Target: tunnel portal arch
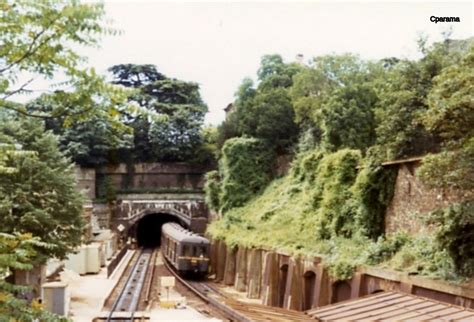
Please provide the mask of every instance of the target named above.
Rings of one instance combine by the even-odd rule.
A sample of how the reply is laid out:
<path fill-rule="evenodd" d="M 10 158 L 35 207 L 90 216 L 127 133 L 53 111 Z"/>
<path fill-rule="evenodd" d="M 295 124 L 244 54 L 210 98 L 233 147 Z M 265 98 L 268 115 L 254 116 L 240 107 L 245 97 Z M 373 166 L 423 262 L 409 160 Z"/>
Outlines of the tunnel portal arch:
<path fill-rule="evenodd" d="M 132 233 L 133 236 L 136 241 L 138 247 L 159 247 L 161 243 L 161 229 L 162 225 L 168 222 L 175 222 L 186 228 L 189 228 L 186 222 L 185 222 L 174 214 L 168 212 L 158 211 L 153 212 L 149 211 L 144 214 L 138 219 L 135 222 L 133 226 Z"/>

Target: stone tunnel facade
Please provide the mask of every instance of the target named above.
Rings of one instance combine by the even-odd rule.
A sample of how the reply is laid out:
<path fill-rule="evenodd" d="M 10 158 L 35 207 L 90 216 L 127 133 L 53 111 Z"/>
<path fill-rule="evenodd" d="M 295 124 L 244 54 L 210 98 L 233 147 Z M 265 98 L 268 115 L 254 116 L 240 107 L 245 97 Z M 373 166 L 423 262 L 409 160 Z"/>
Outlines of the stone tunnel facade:
<path fill-rule="evenodd" d="M 145 199 L 146 195 L 135 195 L 128 199 L 121 196 L 114 208 L 114 212 L 112 216 L 111 227 L 119 235 L 121 242 L 131 238 L 132 243 L 140 247 L 156 247 L 160 245 L 161 235 L 161 226 L 167 222 L 176 222 L 194 232 L 200 234 L 204 234 L 208 223 L 209 212 L 204 200 L 198 199 L 172 199 L 165 195 L 159 195 L 147 196 L 153 198 Z"/>

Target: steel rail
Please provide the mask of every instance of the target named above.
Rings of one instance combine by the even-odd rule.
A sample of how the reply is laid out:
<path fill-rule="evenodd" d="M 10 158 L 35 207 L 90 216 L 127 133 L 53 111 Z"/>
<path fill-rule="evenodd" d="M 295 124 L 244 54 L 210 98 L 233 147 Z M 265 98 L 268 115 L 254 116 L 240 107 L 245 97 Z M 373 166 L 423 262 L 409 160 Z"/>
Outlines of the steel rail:
<path fill-rule="evenodd" d="M 130 271 L 125 283 L 122 288 L 120 292 L 114 302 L 108 316 L 106 320 L 108 322 L 112 321 L 114 312 L 117 312 L 117 307 L 121 304 L 126 300 L 126 296 L 131 294 L 130 289 L 134 289 L 133 292 L 130 303 L 128 305 L 131 314 L 130 318 L 122 318 L 121 320 L 129 321 L 133 321 L 135 312 L 138 306 L 138 302 L 142 289 L 144 280 L 146 279 L 146 275 L 148 271 L 149 262 L 154 252 L 153 250 L 151 254 L 149 254 L 149 249 L 141 249 L 139 255 Z M 145 262 L 146 268 L 144 272 L 138 269 L 139 265 Z M 147 259 L 144 255 L 149 255 Z M 127 290 L 129 294 L 125 294 Z"/>
<path fill-rule="evenodd" d="M 115 300 L 110 311 L 108 316 L 106 320 L 106 322 L 110 322 L 115 311 L 125 291 L 126 287 L 130 280 L 137 266 L 143 250 L 142 249 L 136 260 L 126 281 L 119 294 Z"/>
<path fill-rule="evenodd" d="M 144 300 L 146 304 L 148 304 L 150 300 L 151 291 L 153 286 L 153 281 L 155 276 L 156 266 L 156 260 L 160 250 L 159 249 L 154 252 L 155 256 L 150 260 L 152 267 L 151 272 L 151 276 L 149 280 L 150 281 L 146 289 L 145 298 Z M 149 266 L 148 264 L 147 270 L 147 274 L 148 274 Z"/>
<path fill-rule="evenodd" d="M 200 291 L 197 287 L 183 278 L 168 264 L 167 260 L 163 255 L 164 260 L 163 262 L 165 266 L 178 281 L 190 290 L 207 304 L 212 306 L 216 309 L 222 314 L 228 318 L 232 321 L 245 322 L 250 322 L 253 321 L 247 318 L 247 317 L 236 311 L 229 306 L 223 303 L 217 299 L 209 296 L 204 292 Z M 214 290 L 205 283 L 201 282 L 197 282 L 197 284 L 206 289 L 211 290 L 222 298 L 225 299 L 225 297 Z"/>

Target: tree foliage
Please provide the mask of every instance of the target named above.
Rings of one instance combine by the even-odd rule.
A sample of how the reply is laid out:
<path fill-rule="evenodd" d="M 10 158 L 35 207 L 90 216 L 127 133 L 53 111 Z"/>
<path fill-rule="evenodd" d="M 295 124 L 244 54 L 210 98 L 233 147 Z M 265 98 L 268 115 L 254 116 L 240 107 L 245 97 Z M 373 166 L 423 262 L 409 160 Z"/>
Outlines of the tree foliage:
<path fill-rule="evenodd" d="M 377 98 L 376 94 L 372 89 L 371 81 L 374 76 L 370 72 L 370 65 L 356 56 L 350 55 L 343 55 L 339 56 L 324 56 L 315 58 L 313 64 L 304 71 L 295 76 L 291 93 L 297 120 L 303 128 L 313 128 L 313 132 L 318 134 L 319 144 L 325 149 L 332 151 L 343 148 L 366 149 L 374 143 L 375 137 L 375 130 L 374 109 Z"/>
<path fill-rule="evenodd" d="M 468 190 L 474 188 L 474 177 L 473 173 L 474 155 L 474 45 L 466 54 L 460 63 L 446 68 L 435 78 L 433 88 L 428 97 L 428 109 L 422 118 L 428 130 L 442 138 L 443 148 L 440 153 L 427 156 L 419 172 L 423 180 L 431 186 L 445 188 L 459 188 Z"/>
<path fill-rule="evenodd" d="M 234 109 L 219 128 L 219 146 L 223 146 L 225 140 L 233 137 L 242 136 L 253 137 L 264 141 L 279 154 L 289 153 L 292 147 L 297 140 L 298 128 L 294 120 L 295 116 L 288 90 L 293 85 L 293 76 L 301 71 L 301 66 L 293 63 L 288 64 L 278 55 L 267 55 L 262 57 L 260 67 L 257 73 L 258 81 L 257 87 L 250 78 L 245 78 L 239 87 L 235 95 Z"/>
<path fill-rule="evenodd" d="M 207 111 L 207 106 L 203 103 L 199 91 L 199 84 L 169 78 L 158 72 L 154 65 L 143 65 L 123 64 L 113 66 L 108 70 L 113 73 L 114 79 L 113 83 L 135 88 L 133 95 L 129 96 L 129 100 L 134 102 L 148 110 L 165 117 L 158 121 L 151 119 L 147 116 L 137 116 L 129 115 L 124 119 L 125 123 L 134 129 L 134 145 L 133 154 L 134 160 L 143 162 L 150 161 L 183 161 L 193 159 L 203 141 L 201 130 L 204 120 L 204 116 Z"/>
<path fill-rule="evenodd" d="M 434 78 L 446 67 L 456 62 L 459 54 L 449 49 L 449 42 L 436 43 L 430 48 L 421 48 L 425 55 L 418 61 L 402 60 L 388 70 L 384 79 L 380 79 L 378 90 L 380 101 L 377 110 L 377 142 L 387 150 L 387 158 L 394 158 L 425 154 L 437 150 L 440 143 L 437 136 L 429 132 L 423 124 L 421 118 L 428 110 L 427 97 L 432 88 Z"/>
<path fill-rule="evenodd" d="M 0 233 L 0 276 L 6 276 L 16 269 L 25 270 L 32 268 L 31 262 L 34 260 L 38 249 L 47 249 L 53 247 L 53 245 L 48 245 L 29 234 L 22 234 L 16 233 L 14 234 Z M 30 303 L 20 297 L 23 292 L 27 291 L 28 287 L 13 285 L 3 280 L 3 277 L 0 281 L 0 321 L 32 321 L 36 320 L 45 321 L 67 321 L 67 319 L 50 313 L 44 310 L 41 305 L 35 300 Z"/>
<path fill-rule="evenodd" d="M 0 197 L 0 231 L 6 233 L 30 233 L 47 243 L 55 245 L 54 248 L 39 252 L 40 257 L 36 259 L 40 261 L 53 256 L 62 258 L 81 242 L 83 225 L 82 216 L 82 201 L 80 195 L 76 190 L 75 178 L 71 164 L 59 150 L 57 138 L 50 132 L 45 132 L 43 127 L 38 121 L 21 119 L 16 121 L 9 119 L 7 123 L 4 119 L 0 124 L 0 141 L 12 144 L 20 144 L 22 148 L 30 153 L 21 153 L 5 160 L 6 166 L 14 168 L 15 172 L 1 174 Z"/>
<path fill-rule="evenodd" d="M 75 0 L 61 1 L 57 0 L 47 1 L 16 1 L 4 0 L 0 4 L 2 8 L 0 16 L 0 41 L 2 45 L 0 49 L 0 107 L 12 110 L 20 114 L 39 118 L 62 117 L 66 126 L 78 120 L 86 120 L 95 115 L 100 115 L 116 123 L 120 109 L 138 110 L 125 104 L 126 94 L 120 89 L 105 82 L 104 77 L 97 75 L 93 69 L 84 68 L 85 58 L 77 54 L 77 46 L 96 46 L 101 36 L 105 34 L 114 34 L 113 30 L 102 23 L 104 9 L 102 4 L 83 4 Z M 58 75 L 65 77 L 64 81 L 55 85 L 55 90 L 50 97 L 58 103 L 53 105 L 54 109 L 45 112 L 41 110 L 29 109 L 22 105 L 11 104 L 6 101 L 14 95 L 31 91 L 31 83 L 37 78 L 51 79 Z M 22 83 L 20 75 L 32 75 L 32 78 Z"/>
<path fill-rule="evenodd" d="M 68 126 L 64 126 L 65 117 L 45 118 L 46 130 L 52 130 L 54 134 L 58 135 L 60 139 L 60 148 L 70 156 L 74 162 L 84 166 L 97 166 L 116 161 L 116 155 L 118 150 L 132 147 L 132 136 L 130 128 L 125 128 L 123 124 L 117 121 L 111 122 L 108 116 L 98 113 L 85 120 L 77 120 Z M 26 106 L 28 110 L 39 110 L 48 113 L 58 109 L 57 104 L 65 104 L 57 101 L 50 95 L 44 94 L 43 95 L 27 104 Z"/>

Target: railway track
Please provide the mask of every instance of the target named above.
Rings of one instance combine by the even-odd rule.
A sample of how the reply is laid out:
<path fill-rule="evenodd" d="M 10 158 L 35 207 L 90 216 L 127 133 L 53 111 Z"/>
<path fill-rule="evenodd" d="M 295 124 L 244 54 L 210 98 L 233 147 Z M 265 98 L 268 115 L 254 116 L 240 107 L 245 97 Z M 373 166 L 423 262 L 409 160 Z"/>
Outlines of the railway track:
<path fill-rule="evenodd" d="M 117 286 L 116 294 L 111 297 L 112 304 L 108 304 L 109 310 L 106 315 L 93 321 L 112 321 L 116 322 L 135 321 L 143 321 L 147 320 L 142 310 L 149 304 L 150 300 L 154 277 L 156 256 L 159 256 L 159 249 L 141 249 L 130 262 L 129 267 L 124 273 L 122 280 Z M 181 277 L 169 264 L 166 260 L 163 260 L 164 266 L 169 273 L 175 277 L 178 282 L 188 289 L 205 303 L 211 307 L 224 318 L 230 321 L 246 322 L 255 321 L 259 322 L 262 321 L 290 322 L 294 321 L 303 322 L 316 320 L 301 312 L 289 310 L 257 304 L 253 304 L 241 302 L 231 297 L 222 291 L 211 282 L 203 281 L 187 280 Z"/>
<path fill-rule="evenodd" d="M 211 283 L 208 282 L 187 280 L 181 277 L 165 260 L 164 265 L 177 280 L 205 302 L 216 309 L 226 318 L 231 321 L 246 322 L 254 321 L 258 322 L 262 321 L 289 322 L 297 322 L 314 321 L 316 320 L 302 312 L 257 304 L 253 304 L 241 302 L 233 298 L 221 291 Z"/>
<path fill-rule="evenodd" d="M 151 282 L 153 279 L 153 268 L 150 267 L 159 249 L 140 249 L 137 257 L 133 263 L 124 284 L 115 298 L 108 314 L 106 318 L 100 320 L 119 322 L 142 320 L 142 317 L 136 317 L 135 315 L 139 307 L 140 301 L 148 302 L 151 288 Z"/>

